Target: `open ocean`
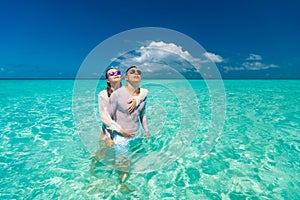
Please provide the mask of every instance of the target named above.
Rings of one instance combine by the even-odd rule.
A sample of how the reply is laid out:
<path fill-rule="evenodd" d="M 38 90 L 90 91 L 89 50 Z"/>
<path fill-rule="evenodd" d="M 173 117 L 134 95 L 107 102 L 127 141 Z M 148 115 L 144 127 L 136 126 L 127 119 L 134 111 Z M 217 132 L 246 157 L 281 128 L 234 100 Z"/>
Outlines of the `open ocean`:
<path fill-rule="evenodd" d="M 119 182 L 118 173 L 113 166 L 113 149 L 108 149 L 108 154 L 101 162 L 97 163 L 95 170 L 91 171 L 91 157 L 98 148 L 99 120 L 96 97 L 98 92 L 105 88 L 105 81 L 43 80 L 0 80 L 0 87 L 0 154 L 0 199 L 158 199 L 300 199 L 300 80 L 226 80 L 220 84 L 212 80 L 206 82 L 202 80 L 143 80 L 142 87 L 149 90 L 147 101 L 147 113 L 151 139 L 140 138 L 133 142 L 132 147 L 136 153 L 132 158 L 132 169 L 125 185 L 134 191 L 121 190 Z"/>

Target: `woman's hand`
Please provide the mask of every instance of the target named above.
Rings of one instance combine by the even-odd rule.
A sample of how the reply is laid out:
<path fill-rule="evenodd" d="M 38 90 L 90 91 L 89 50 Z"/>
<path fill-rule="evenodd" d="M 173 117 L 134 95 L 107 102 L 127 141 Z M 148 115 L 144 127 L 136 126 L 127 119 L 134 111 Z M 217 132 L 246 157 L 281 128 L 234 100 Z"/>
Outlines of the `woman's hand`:
<path fill-rule="evenodd" d="M 109 136 L 106 140 L 106 144 L 108 147 L 112 147 L 114 144 L 114 142 Z"/>
<path fill-rule="evenodd" d="M 137 104 L 136 98 L 135 100 L 134 98 L 130 100 L 129 99 L 128 104 L 131 104 L 128 109 L 127 109 L 129 113 L 134 112 L 132 111 L 136 108 Z"/>
<path fill-rule="evenodd" d="M 128 130 L 122 129 L 121 128 L 120 132 L 123 136 L 129 138 L 134 136 L 135 134 L 135 133 Z"/>
<path fill-rule="evenodd" d="M 149 132 L 145 132 L 145 136 L 144 134 L 145 138 L 150 138 L 150 133 Z"/>

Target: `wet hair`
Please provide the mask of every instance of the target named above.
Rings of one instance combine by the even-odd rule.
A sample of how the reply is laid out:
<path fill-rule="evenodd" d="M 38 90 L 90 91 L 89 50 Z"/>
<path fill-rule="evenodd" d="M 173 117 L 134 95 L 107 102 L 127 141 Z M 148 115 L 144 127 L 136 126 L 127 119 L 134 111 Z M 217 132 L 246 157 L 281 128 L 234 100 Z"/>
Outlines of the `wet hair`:
<path fill-rule="evenodd" d="M 126 75 L 128 71 L 133 68 L 138 68 L 136 66 L 133 66 L 129 67 L 126 71 Z"/>
<path fill-rule="evenodd" d="M 116 69 L 117 70 L 116 68 L 112 67 L 110 68 L 108 68 L 105 73 L 106 80 L 107 86 L 106 90 L 107 90 L 108 97 L 110 97 L 113 92 L 112 87 L 111 89 L 111 85 L 108 81 L 107 83 L 107 80 L 109 76 L 108 75 L 108 71 L 112 69 Z M 120 83 L 120 86 L 122 86 L 122 83 Z"/>

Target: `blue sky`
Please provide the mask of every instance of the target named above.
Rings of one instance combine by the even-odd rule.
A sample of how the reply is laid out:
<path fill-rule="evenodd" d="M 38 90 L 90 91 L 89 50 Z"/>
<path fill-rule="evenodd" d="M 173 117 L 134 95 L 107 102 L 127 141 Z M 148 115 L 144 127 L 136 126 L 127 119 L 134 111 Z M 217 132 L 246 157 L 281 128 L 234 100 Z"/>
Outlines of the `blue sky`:
<path fill-rule="evenodd" d="M 126 30 L 143 27 L 161 27 L 177 31 L 184 34 L 198 42 L 207 52 L 206 56 L 214 61 L 223 78 L 300 78 L 300 4 L 297 0 L 275 1 L 256 0 L 248 1 L 223 1 L 219 0 L 209 1 L 192 0 L 178 1 L 157 0 L 149 1 L 140 1 L 136 0 L 128 1 L 56 1 L 45 0 L 33 1 L 0 0 L 0 56 L 0 78 L 75 78 L 78 70 L 86 57 L 98 44 L 111 37 Z M 167 47 L 174 45 L 180 49 L 179 44 L 156 40 L 143 45 L 145 50 L 151 44 Z M 189 51 L 189 49 L 182 49 L 182 52 Z M 188 78 L 193 76 L 185 74 Z"/>

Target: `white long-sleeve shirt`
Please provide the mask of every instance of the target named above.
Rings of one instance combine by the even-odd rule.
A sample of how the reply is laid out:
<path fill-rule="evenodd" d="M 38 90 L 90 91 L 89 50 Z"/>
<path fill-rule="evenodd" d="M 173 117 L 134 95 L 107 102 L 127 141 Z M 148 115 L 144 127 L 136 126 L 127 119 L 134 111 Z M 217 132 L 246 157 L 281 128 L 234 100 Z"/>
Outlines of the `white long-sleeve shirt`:
<path fill-rule="evenodd" d="M 125 129 L 135 133 L 134 137 L 130 138 L 126 138 L 122 135 L 117 132 L 115 134 L 113 139 L 116 145 L 117 144 L 125 145 L 131 140 L 140 137 L 140 123 L 141 123 L 146 133 L 147 131 L 148 133 L 148 127 L 146 113 L 146 100 L 142 101 L 139 106 L 136 107 L 132 112 L 128 112 L 128 103 L 127 99 L 129 99 L 135 97 L 131 95 L 125 87 L 121 87 L 121 88 L 114 92 L 109 99 L 109 112 L 113 118 L 119 124 Z"/>
<path fill-rule="evenodd" d="M 105 90 L 102 90 L 98 95 L 98 105 L 100 116 L 101 122 L 104 124 L 104 128 L 109 130 L 112 131 L 117 131 L 119 132 L 122 127 L 119 124 L 113 120 L 112 119 L 109 113 L 107 108 L 109 99 L 106 88 Z M 141 88 L 140 90 L 140 94 L 137 96 L 132 98 L 136 99 L 137 102 L 137 106 L 145 99 L 148 93 L 148 90 L 146 89 Z M 105 131 L 105 133 L 106 137 L 110 137 L 109 133 L 110 135 L 109 131 Z M 130 100 L 129 98 L 128 101 Z"/>

